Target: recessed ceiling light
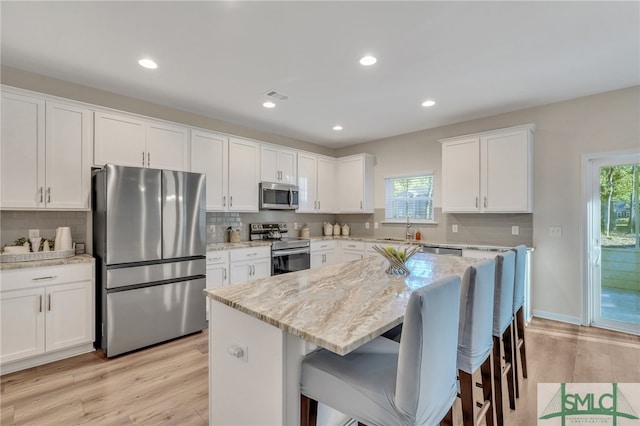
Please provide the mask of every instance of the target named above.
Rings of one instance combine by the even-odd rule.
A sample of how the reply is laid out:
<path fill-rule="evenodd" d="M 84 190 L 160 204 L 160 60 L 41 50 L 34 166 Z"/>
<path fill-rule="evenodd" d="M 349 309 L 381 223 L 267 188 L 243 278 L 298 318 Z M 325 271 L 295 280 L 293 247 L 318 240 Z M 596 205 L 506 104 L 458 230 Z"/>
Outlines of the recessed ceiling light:
<path fill-rule="evenodd" d="M 145 68 L 150 69 L 155 69 L 159 66 L 152 60 L 147 58 L 143 58 L 138 61 L 139 65 L 140 65 Z"/>
<path fill-rule="evenodd" d="M 435 101 L 431 100 L 427 100 L 422 103 L 423 108 L 424 107 L 430 107 L 435 105 L 436 103 Z"/>
<path fill-rule="evenodd" d="M 268 108 L 273 108 L 277 105 L 275 103 L 268 101 L 263 103 L 263 107 Z"/>
<path fill-rule="evenodd" d="M 374 64 L 378 61 L 377 60 L 375 57 L 371 56 L 367 55 L 369 56 L 365 56 L 360 59 L 360 64 L 364 65 L 365 66 L 369 66 Z"/>
<path fill-rule="evenodd" d="M 340 125 L 335 125 L 333 128 L 333 130 L 338 131 L 343 130 L 343 127 Z"/>

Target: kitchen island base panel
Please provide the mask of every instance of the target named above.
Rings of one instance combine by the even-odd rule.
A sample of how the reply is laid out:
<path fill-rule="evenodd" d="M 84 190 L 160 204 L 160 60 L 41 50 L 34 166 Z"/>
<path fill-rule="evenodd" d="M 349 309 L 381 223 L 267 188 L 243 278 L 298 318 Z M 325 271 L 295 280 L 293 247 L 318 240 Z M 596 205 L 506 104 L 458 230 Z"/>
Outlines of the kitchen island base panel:
<path fill-rule="evenodd" d="M 210 390 L 209 395 L 210 425 L 298 425 L 300 417 L 299 411 L 300 399 L 300 366 L 305 355 L 315 350 L 317 346 L 298 337 L 212 299 L 208 298 L 211 317 L 209 328 L 209 352 L 210 356 L 209 375 Z M 333 424 L 345 424 L 350 420 L 347 416 L 323 404 L 318 405 L 318 425 Z M 239 354 L 238 349 L 242 349 L 243 353 Z"/>

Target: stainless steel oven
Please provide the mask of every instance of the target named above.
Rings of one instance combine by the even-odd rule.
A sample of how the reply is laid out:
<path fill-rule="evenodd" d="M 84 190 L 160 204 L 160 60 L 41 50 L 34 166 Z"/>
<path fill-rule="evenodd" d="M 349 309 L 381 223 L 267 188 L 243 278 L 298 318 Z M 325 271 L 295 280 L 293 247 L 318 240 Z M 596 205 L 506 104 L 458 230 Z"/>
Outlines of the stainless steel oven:
<path fill-rule="evenodd" d="M 250 228 L 250 240 L 272 241 L 271 254 L 272 252 L 271 275 L 276 275 L 308 269 L 310 268 L 310 239 L 292 238 L 288 237 L 288 230 L 286 224 L 251 224 Z"/>

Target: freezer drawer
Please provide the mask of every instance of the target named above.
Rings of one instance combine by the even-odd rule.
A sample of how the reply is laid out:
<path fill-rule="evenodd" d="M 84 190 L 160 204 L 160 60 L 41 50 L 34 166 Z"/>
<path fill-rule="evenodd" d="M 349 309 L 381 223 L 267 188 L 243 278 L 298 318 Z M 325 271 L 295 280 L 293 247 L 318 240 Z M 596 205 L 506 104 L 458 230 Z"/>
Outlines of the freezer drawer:
<path fill-rule="evenodd" d="M 116 292 L 106 293 L 106 323 L 104 324 L 103 349 L 107 357 L 111 357 L 205 329 L 206 325 L 206 302 L 204 292 L 206 286 L 205 277 L 191 280 Z"/>
<path fill-rule="evenodd" d="M 111 268 L 107 267 L 106 274 L 106 288 L 111 289 L 165 280 L 172 280 L 191 277 L 206 274 L 206 260 L 204 256 L 200 259 L 194 259 L 153 264 Z"/>

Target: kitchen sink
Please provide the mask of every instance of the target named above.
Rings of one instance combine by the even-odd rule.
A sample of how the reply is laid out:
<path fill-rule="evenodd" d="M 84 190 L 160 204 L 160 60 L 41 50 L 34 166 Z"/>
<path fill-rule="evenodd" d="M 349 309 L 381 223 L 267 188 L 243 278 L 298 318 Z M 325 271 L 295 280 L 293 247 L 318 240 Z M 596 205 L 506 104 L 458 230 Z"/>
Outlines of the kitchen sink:
<path fill-rule="evenodd" d="M 457 256 L 462 256 L 462 249 L 448 248 L 443 247 L 427 246 L 422 246 L 422 252 L 434 254 L 444 255 Z"/>

